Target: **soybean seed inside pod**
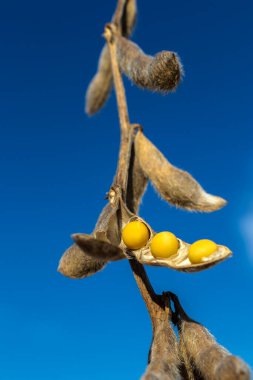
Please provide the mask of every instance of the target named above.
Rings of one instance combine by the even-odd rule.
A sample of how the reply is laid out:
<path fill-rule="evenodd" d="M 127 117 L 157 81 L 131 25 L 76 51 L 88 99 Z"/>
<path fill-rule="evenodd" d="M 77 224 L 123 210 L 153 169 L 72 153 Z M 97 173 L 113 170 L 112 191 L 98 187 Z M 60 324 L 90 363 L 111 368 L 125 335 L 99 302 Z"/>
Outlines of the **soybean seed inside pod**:
<path fill-rule="evenodd" d="M 168 258 L 176 254 L 179 248 L 179 242 L 177 238 L 173 233 L 166 231 L 158 233 L 154 236 L 151 242 L 151 246 L 150 247 L 153 257 L 158 258 Z"/>
<path fill-rule="evenodd" d="M 122 233 L 122 238 L 124 243 L 129 249 L 136 250 L 141 248 L 145 246 L 147 243 L 149 239 L 150 235 L 149 230 L 145 224 L 143 222 L 139 221 L 133 221 L 131 222 L 130 222 L 123 228 Z"/>
<path fill-rule="evenodd" d="M 190 246 L 188 256 L 190 261 L 194 264 L 201 263 L 206 258 L 213 254 L 218 248 L 217 244 L 210 240 L 206 239 L 202 239 L 197 241 Z"/>

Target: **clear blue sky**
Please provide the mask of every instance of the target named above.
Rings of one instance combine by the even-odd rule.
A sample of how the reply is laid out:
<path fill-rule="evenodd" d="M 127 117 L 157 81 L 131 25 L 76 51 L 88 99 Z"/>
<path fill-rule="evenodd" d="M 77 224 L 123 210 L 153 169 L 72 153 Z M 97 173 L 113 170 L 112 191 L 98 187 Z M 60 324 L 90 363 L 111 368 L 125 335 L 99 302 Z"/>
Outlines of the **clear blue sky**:
<path fill-rule="evenodd" d="M 67 279 L 56 272 L 59 258 L 71 242 L 70 234 L 76 232 L 91 232 L 104 202 L 103 198 L 111 183 L 118 154 L 119 132 L 114 93 L 100 114 L 88 119 L 83 112 L 85 90 L 96 68 L 98 55 L 103 44 L 102 33 L 104 23 L 110 20 L 116 1 L 79 1 L 64 2 L 57 0 L 40 2 L 15 0 L 2 3 L 0 17 L 0 168 L 0 250 L 0 376 L 1 380 L 71 380 L 138 379 L 145 369 L 151 334 L 149 319 L 126 260 L 112 264 L 95 276 L 79 281 Z M 139 17 L 134 39 L 149 54 L 164 50 L 174 50 L 181 56 L 186 75 L 177 92 L 165 97 L 140 90 L 126 81 L 131 120 L 142 124 L 147 135 L 174 164 L 192 173 L 209 192 L 225 197 L 230 203 L 223 210 L 210 214 L 193 214 L 174 209 L 159 199 L 150 186 L 144 198 L 141 213 L 156 231 L 170 230 L 186 241 L 192 242 L 200 238 L 209 238 L 230 247 L 234 253 L 233 258 L 210 270 L 195 274 L 184 274 L 163 268 L 146 268 L 156 291 L 171 290 L 177 293 L 189 314 L 207 326 L 221 344 L 253 365 L 252 283 L 253 261 L 253 204 L 252 57 L 252 17 L 253 5 L 250 0 L 235 1 L 213 0 L 176 1 L 160 0 L 155 2 L 139 0 Z"/>

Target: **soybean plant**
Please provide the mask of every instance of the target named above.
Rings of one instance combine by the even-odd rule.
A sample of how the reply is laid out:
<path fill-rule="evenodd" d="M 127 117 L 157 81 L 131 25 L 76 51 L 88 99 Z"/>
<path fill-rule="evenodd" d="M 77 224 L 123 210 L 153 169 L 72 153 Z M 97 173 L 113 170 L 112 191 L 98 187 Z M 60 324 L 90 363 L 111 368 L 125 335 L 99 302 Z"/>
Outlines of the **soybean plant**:
<path fill-rule="evenodd" d="M 104 36 L 106 43 L 100 55 L 97 72 L 91 82 L 87 91 L 85 109 L 87 114 L 92 115 L 102 109 L 114 85 L 116 95 L 121 137 L 117 169 L 111 186 L 107 194 L 108 203 L 101 212 L 92 234 L 81 233 L 72 235 L 74 242 L 63 255 L 59 264 L 58 271 L 70 278 L 78 279 L 93 275 L 102 269 L 110 262 L 124 259 L 129 261 L 130 267 L 151 318 L 153 335 L 147 367 L 141 380 L 166 380 L 183 379 L 230 380 L 250 378 L 248 367 L 242 360 L 232 355 L 218 345 L 206 328 L 187 317 L 176 296 L 168 291 L 160 295 L 156 294 L 150 282 L 143 265 L 164 266 L 178 271 L 195 272 L 205 270 L 227 259 L 232 253 L 229 248 L 206 240 L 200 240 L 192 245 L 169 232 L 156 234 L 151 225 L 138 215 L 139 206 L 149 181 L 151 182 L 159 195 L 172 205 L 191 211 L 212 212 L 226 205 L 226 201 L 221 197 L 208 194 L 189 173 L 178 168 L 168 161 L 164 156 L 144 134 L 142 125 L 130 123 L 128 112 L 126 97 L 122 79 L 122 72 L 136 85 L 148 90 L 165 93 L 175 90 L 183 75 L 182 65 L 176 52 L 162 51 L 153 56 L 145 55 L 139 46 L 128 39 L 132 34 L 136 20 L 137 10 L 136 0 L 119 0 L 111 22 L 105 25 Z M 172 322 L 179 328 L 179 342 L 176 336 Z M 144 239 L 135 229 L 137 225 L 144 233 Z M 170 301 L 174 301 L 175 311 L 171 310 Z M 131 237 L 127 231 L 135 231 Z M 168 247 L 172 240 L 173 246 Z"/>

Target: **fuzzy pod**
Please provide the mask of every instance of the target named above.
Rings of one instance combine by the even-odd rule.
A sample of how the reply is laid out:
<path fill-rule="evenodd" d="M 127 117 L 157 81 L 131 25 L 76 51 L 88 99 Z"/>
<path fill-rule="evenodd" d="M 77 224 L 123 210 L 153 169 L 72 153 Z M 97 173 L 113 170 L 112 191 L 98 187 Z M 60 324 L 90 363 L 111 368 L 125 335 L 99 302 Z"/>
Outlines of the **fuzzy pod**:
<path fill-rule="evenodd" d="M 80 233 L 78 234 L 74 234 L 73 233 L 72 238 L 79 247 L 80 248 L 85 252 L 89 252 L 89 255 L 94 258 L 99 259 L 102 261 L 115 261 L 120 260 L 126 258 L 122 250 L 118 247 L 104 241 L 99 240 L 95 238 L 91 238 L 90 236 L 85 234 Z"/>
<path fill-rule="evenodd" d="M 149 357 L 150 361 L 145 373 L 140 380 L 177 380 L 181 379 L 180 372 L 181 361 L 180 358 L 177 340 L 174 332 L 167 319 L 164 321 L 160 321 L 159 326 L 154 329 L 154 334 Z"/>
<path fill-rule="evenodd" d="M 211 212 L 219 209 L 225 206 L 227 202 L 223 198 L 206 193 L 199 183 L 187 172 L 177 168 L 171 164 L 157 148 L 145 137 L 143 133 L 139 131 L 135 138 L 136 153 L 141 167 L 146 175 L 150 180 L 157 191 L 163 199 L 175 206 L 189 210 L 194 211 Z"/>
<path fill-rule="evenodd" d="M 60 260 L 59 265 L 57 270 L 62 274 L 67 277 L 74 279 L 81 279 L 90 276 L 104 268 L 106 261 L 97 260 L 93 258 L 75 244 L 67 249 Z"/>
<path fill-rule="evenodd" d="M 147 187 L 148 182 L 148 178 L 145 174 L 140 165 L 139 160 L 136 154 L 135 142 L 134 144 L 133 142 L 131 150 L 131 156 L 128 176 L 127 195 L 126 203 L 129 210 L 136 214 L 138 213 L 139 207 L 142 199 Z"/>
<path fill-rule="evenodd" d="M 149 353 L 148 364 L 147 368 L 141 380 L 177 380 L 181 379 L 181 374 L 182 362 L 177 338 L 174 330 L 171 324 L 171 312 L 168 295 L 164 294 L 158 298 L 160 299 L 155 307 L 155 317 L 152 321 L 153 333 L 152 341 Z M 159 302 L 162 301 L 162 304 Z"/>
<path fill-rule="evenodd" d="M 177 316 L 177 325 L 179 330 L 180 342 L 180 349 L 189 359 L 192 364 L 192 367 L 201 375 L 204 380 L 250 380 L 250 371 L 247 365 L 240 358 L 235 356 L 230 353 L 223 347 L 217 343 L 215 339 L 204 326 L 188 317 L 179 302 L 178 298 L 173 293 L 171 297 L 174 303 Z"/>
<path fill-rule="evenodd" d="M 123 71 L 126 76 L 138 86 L 142 88 L 163 93 L 166 93 L 175 89 L 179 83 L 183 73 L 182 66 L 179 58 L 176 53 L 168 51 L 163 51 L 153 56 L 146 55 L 139 47 L 138 45 L 128 40 L 119 34 L 115 34 L 114 37 L 116 42 L 118 62 L 121 70 Z"/>
<path fill-rule="evenodd" d="M 121 240 L 122 223 L 125 224 L 133 214 L 129 211 L 122 201 L 120 189 L 116 187 L 111 189 L 108 195 L 109 202 L 104 208 L 101 213 L 92 235 L 82 234 L 75 234 L 73 237 L 77 244 L 74 244 L 67 249 L 60 260 L 58 271 L 65 276 L 78 279 L 90 276 L 100 270 L 110 261 L 120 260 L 126 257 L 121 249 L 117 247 Z"/>
<path fill-rule="evenodd" d="M 107 46 L 105 45 L 102 50 L 99 60 L 97 72 L 91 81 L 86 92 L 85 111 L 89 116 L 93 115 L 99 111 L 103 106 L 107 100 L 111 91 L 113 82 L 112 75 L 110 57 L 109 51 Z"/>
<path fill-rule="evenodd" d="M 91 81 L 89 85 L 86 93 L 85 106 L 85 112 L 91 116 L 98 112 L 102 108 L 106 102 L 111 92 L 113 84 L 113 79 L 111 67 L 111 63 L 109 50 L 106 43 L 105 44 L 100 55 L 98 65 L 97 72 Z M 120 25 L 120 31 L 125 37 L 129 37 L 132 33 L 136 22 L 137 10 L 136 0 L 128 0 L 125 5 Z M 112 22 L 114 22 L 114 16 Z"/>
<path fill-rule="evenodd" d="M 127 0 L 125 5 L 123 14 L 121 22 L 121 31 L 122 35 L 126 37 L 130 37 L 132 34 L 134 30 L 136 24 L 137 16 L 137 4 L 136 0 Z"/>

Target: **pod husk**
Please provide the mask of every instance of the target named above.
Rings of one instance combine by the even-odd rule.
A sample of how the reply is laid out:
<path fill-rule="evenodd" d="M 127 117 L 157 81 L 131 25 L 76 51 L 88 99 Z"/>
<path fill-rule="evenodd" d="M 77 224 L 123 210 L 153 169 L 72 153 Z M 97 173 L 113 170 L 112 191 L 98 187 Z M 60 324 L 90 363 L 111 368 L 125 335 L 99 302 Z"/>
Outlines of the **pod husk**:
<path fill-rule="evenodd" d="M 219 209 L 226 205 L 226 201 L 223 198 L 206 193 L 199 183 L 187 172 L 177 168 L 171 164 L 157 148 L 144 135 L 141 131 L 138 131 L 135 140 L 136 155 L 137 155 L 140 165 L 145 174 L 150 180 L 154 187 L 164 200 L 177 207 L 193 211 L 211 212 Z"/>
<path fill-rule="evenodd" d="M 218 344 L 216 340 L 204 326 L 190 318 L 185 312 L 175 294 L 170 293 L 175 306 L 176 322 L 179 331 L 180 343 L 180 349 L 183 357 L 191 366 L 193 372 L 200 374 L 202 379 L 207 380 L 250 380 L 250 370 L 244 361 L 238 357 L 233 355 L 222 346 Z"/>
<path fill-rule="evenodd" d="M 147 225 L 151 232 L 150 238 L 146 246 L 141 249 L 137 250 L 132 250 L 129 252 L 127 252 L 128 255 L 136 258 L 140 263 L 153 266 L 157 266 L 166 267 L 179 271 L 192 273 L 193 272 L 198 272 L 209 268 L 220 263 L 225 260 L 233 254 L 227 247 L 221 245 L 217 245 L 218 249 L 213 254 L 206 258 L 201 263 L 195 264 L 191 263 L 188 257 L 188 255 L 190 244 L 189 244 L 178 238 L 179 248 L 176 254 L 168 258 L 157 258 L 153 257 L 150 247 L 151 241 L 155 234 L 145 221 L 141 220 Z M 123 247 L 123 245 L 120 246 Z"/>
<path fill-rule="evenodd" d="M 91 81 L 89 85 L 86 93 L 85 104 L 85 112 L 91 116 L 98 112 L 104 105 L 109 97 L 112 89 L 113 83 L 113 79 L 112 74 L 110 57 L 109 50 L 106 43 L 101 52 L 99 59 L 98 65 L 97 72 Z M 124 9 L 122 17 L 120 24 L 120 31 L 125 37 L 129 37 L 132 33 L 134 29 L 136 21 L 137 15 L 137 6 L 135 0 L 127 0 Z M 114 23 L 116 11 L 112 21 Z"/>
<path fill-rule="evenodd" d="M 117 246 L 111 244 L 105 241 L 99 240 L 95 238 L 85 234 L 80 233 L 78 234 L 72 234 L 72 238 L 81 249 L 85 252 L 89 252 L 89 256 L 100 259 L 102 261 L 115 261 L 120 260 L 126 257 L 123 251 Z"/>
<path fill-rule="evenodd" d="M 177 380 L 181 379 L 180 373 L 181 361 L 180 353 L 176 335 L 169 321 L 171 312 L 165 303 L 165 310 L 158 309 L 156 313 L 156 317 L 153 323 L 153 337 L 149 355 L 149 360 L 148 365 L 144 374 L 141 378 L 141 380 Z"/>
<path fill-rule="evenodd" d="M 76 244 L 74 244 L 65 251 L 59 263 L 58 270 L 60 273 L 67 277 L 77 279 L 84 278 L 89 276 L 104 268 L 109 261 L 114 261 L 122 259 L 126 257 L 123 252 L 118 246 L 121 240 L 122 223 L 126 223 L 133 214 L 129 211 L 122 200 L 120 188 L 112 187 L 108 195 L 109 202 L 104 208 L 101 213 L 92 235 L 82 234 L 73 235 L 74 240 L 76 240 Z"/>
<path fill-rule="evenodd" d="M 138 214 L 140 204 L 147 187 L 148 182 L 148 178 L 145 174 L 141 167 L 136 151 L 135 143 L 133 143 L 131 150 L 131 156 L 128 175 L 128 181 L 126 195 L 126 200 L 127 206 L 131 212 Z"/>
<path fill-rule="evenodd" d="M 182 66 L 179 57 L 175 52 L 165 51 L 160 52 L 154 56 L 147 55 L 142 51 L 138 45 L 120 35 L 118 32 L 114 36 L 116 42 L 118 63 L 122 72 L 134 83 L 141 88 L 150 90 L 156 92 L 166 93 L 170 91 L 175 90 L 178 85 L 183 74 Z"/>
<path fill-rule="evenodd" d="M 79 248 L 77 244 L 73 244 L 66 250 L 60 260 L 57 270 L 63 275 L 69 278 L 76 279 L 81 279 L 90 276 L 104 268 L 106 264 L 106 260 L 95 259 L 86 253 L 86 252 Z"/>

